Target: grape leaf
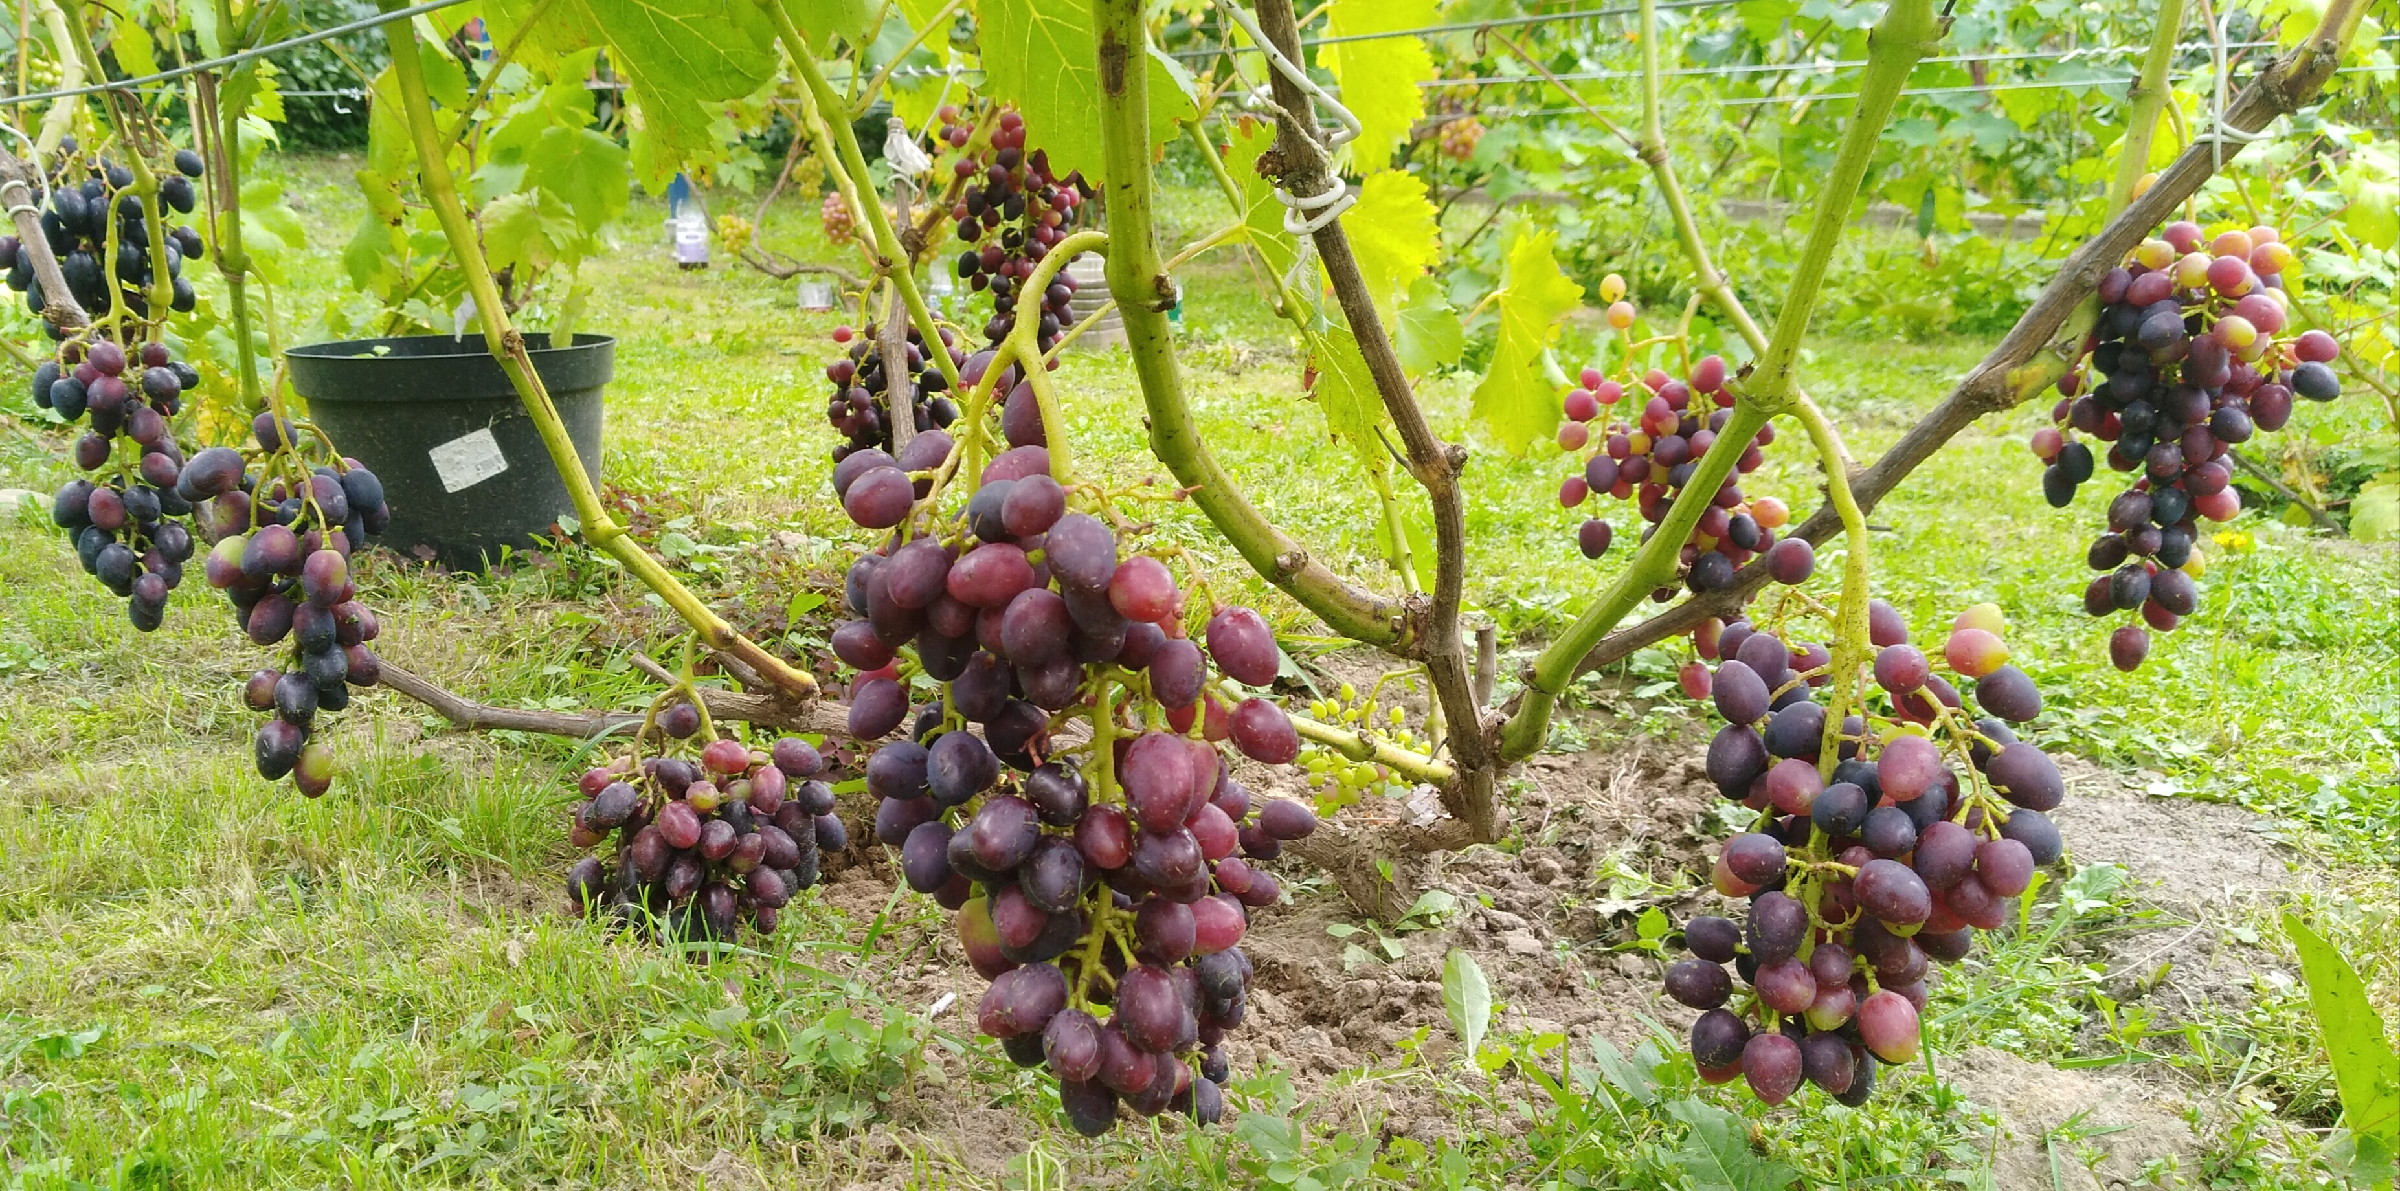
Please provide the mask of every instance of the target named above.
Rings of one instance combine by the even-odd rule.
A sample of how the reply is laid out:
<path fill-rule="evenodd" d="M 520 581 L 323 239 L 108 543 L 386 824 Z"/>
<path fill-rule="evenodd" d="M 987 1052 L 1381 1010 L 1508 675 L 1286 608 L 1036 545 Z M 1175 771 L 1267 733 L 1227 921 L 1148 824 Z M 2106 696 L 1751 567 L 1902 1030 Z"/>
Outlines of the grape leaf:
<path fill-rule="evenodd" d="M 1454 365 L 1464 352 L 1464 326 L 1455 309 L 1449 305 L 1439 282 L 1429 274 L 1414 281 L 1393 325 L 1393 342 L 1405 371 L 1418 376 Z"/>
<path fill-rule="evenodd" d="M 525 184 L 547 190 L 562 199 L 586 234 L 595 233 L 624 214 L 629 199 L 630 183 L 627 151 L 606 134 L 587 128 L 553 127 L 542 134 L 529 156 Z"/>
<path fill-rule="evenodd" d="M 1668 1102 L 1666 1111 L 1690 1127 L 1683 1147 L 1673 1156 L 1690 1177 L 1692 1191 L 1779 1191 L 1797 1181 L 1798 1173 L 1792 1166 L 1758 1156 L 1750 1147 L 1748 1124 L 1739 1116 L 1696 1099 L 1686 1098 Z"/>
<path fill-rule="evenodd" d="M 1550 439 L 1558 418 L 1557 399 L 1542 373 L 1542 356 L 1557 334 L 1558 322 L 1575 309 L 1584 291 L 1561 271 L 1553 255 L 1554 231 L 1533 231 L 1521 226 L 1514 230 L 1505 253 L 1505 269 L 1498 299 L 1500 326 L 1499 339 L 1489 371 L 1473 393 L 1473 416 L 1491 430 L 1505 448 L 1521 455 L 1534 441 Z"/>
<path fill-rule="evenodd" d="M 538 0 L 494 0 L 489 16 L 495 41 L 509 41 L 529 18 L 537 21 L 519 53 L 530 68 L 541 69 L 563 54 L 594 46 L 607 47 L 611 63 L 628 81 L 633 172 L 647 186 L 657 190 L 688 161 L 710 155 L 733 129 L 722 119 L 724 104 L 750 95 L 775 79 L 780 63 L 773 27 L 757 5 L 706 0 L 555 0 L 543 14 Z"/>
<path fill-rule="evenodd" d="M 1435 77 L 1434 63 L 1422 40 L 1416 37 L 1387 37 L 1323 47 L 1319 60 L 1337 81 L 1342 102 L 1360 122 L 1362 133 L 1344 148 L 1351 170 L 1369 176 L 1388 170 L 1396 148 L 1406 140 L 1414 123 L 1425 114 L 1420 83 Z M 1336 0 L 1331 9 L 1329 36 L 1340 37 L 1387 33 L 1436 24 L 1434 0 Z"/>
<path fill-rule="evenodd" d="M 1452 948 L 1445 959 L 1442 982 L 1443 1003 L 1451 1024 L 1461 1037 L 1470 1060 L 1479 1052 L 1492 1015 L 1492 1000 L 1488 980 L 1474 957 L 1463 949 Z"/>
<path fill-rule="evenodd" d="M 981 62 L 985 73 L 984 93 L 992 99 L 1014 103 L 1026 119 L 1029 145 L 1044 150 L 1055 175 L 1081 170 L 1085 180 L 1097 184 L 1105 178 L 1099 108 L 1101 95 L 1090 0 L 981 0 L 979 6 Z M 1148 55 L 1150 147 L 1154 148 L 1174 136 L 1177 121 L 1195 118 L 1197 107 L 1191 75 L 1151 46 Z"/>
<path fill-rule="evenodd" d="M 1434 208 L 1428 199 L 1426 183 L 1413 173 L 1386 170 L 1366 178 L 1357 202 L 1341 220 L 1373 303 L 1385 327 L 1393 325 L 1395 300 L 1439 261 L 1441 249 Z"/>
<path fill-rule="evenodd" d="M 2286 912 L 2282 923 L 2298 954 L 2314 1016 L 2323 1035 L 2343 1109 L 2343 1122 L 2352 1134 L 2379 1142 L 2384 1154 L 2400 1150 L 2400 1059 L 2385 1034 L 2383 1021 L 2369 1001 L 2364 984 L 2347 960 L 2296 915 Z"/>
<path fill-rule="evenodd" d="M 873 40 L 884 6 L 880 0 L 786 0 L 786 6 L 795 24 L 817 54 L 826 54 L 833 49 L 831 39 L 838 36 L 855 48 Z M 914 28 L 920 23 L 912 18 L 910 22 Z"/>
<path fill-rule="evenodd" d="M 1273 183 L 1256 172 L 1257 159 L 1276 141 L 1273 125 L 1242 116 L 1233 123 L 1225 157 L 1227 169 L 1242 191 L 1248 239 L 1275 278 L 1285 278 L 1299 258 L 1299 247 L 1283 229 L 1283 207 L 1273 195 Z"/>
<path fill-rule="evenodd" d="M 1317 374 L 1313 393 L 1331 434 L 1350 448 L 1373 476 L 1386 475 L 1392 458 L 1377 431 L 1388 419 L 1356 339 L 1347 328 L 1335 327 L 1316 337 L 1310 360 Z"/>

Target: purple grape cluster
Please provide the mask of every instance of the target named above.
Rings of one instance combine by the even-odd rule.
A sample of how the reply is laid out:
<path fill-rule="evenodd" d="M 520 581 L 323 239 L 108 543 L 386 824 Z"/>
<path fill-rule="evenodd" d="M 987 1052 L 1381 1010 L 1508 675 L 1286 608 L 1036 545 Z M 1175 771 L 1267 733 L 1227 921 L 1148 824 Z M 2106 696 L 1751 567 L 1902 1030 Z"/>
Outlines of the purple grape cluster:
<path fill-rule="evenodd" d="M 1724 795 L 1762 813 L 1756 829 L 1728 839 L 1715 862 L 1712 881 L 1719 894 L 1749 902 L 1742 921 L 1707 914 L 1687 921 L 1683 937 L 1692 957 L 1672 963 L 1664 977 L 1668 996 L 1701 1013 L 1690 1034 L 1691 1052 L 1702 1078 L 1715 1084 L 1743 1077 L 1759 1099 L 1778 1105 L 1808 1082 L 1847 1106 L 1862 1104 L 1873 1090 L 1878 1064 L 1903 1064 L 1917 1055 L 1931 963 L 1956 963 L 1972 949 L 1972 929 L 1999 930 L 2041 866 L 2059 859 L 2064 846 L 2048 814 L 2064 797 L 2063 779 L 2052 759 L 2011 729 L 2038 716 L 2041 696 L 2023 671 L 2008 663 L 1998 608 L 1982 604 L 1962 614 L 1946 642 L 1941 664 L 1970 689 L 1983 717 L 1969 720 L 1957 689 L 1909 639 L 1905 623 L 1887 603 L 1873 601 L 1867 619 L 1875 654 L 1870 681 L 1858 682 L 1866 705 L 1829 730 L 1830 709 L 1814 697 L 1833 676 L 1824 646 L 1791 643 L 1742 619 L 1723 627 L 1710 695 L 1726 723 L 1709 745 L 1705 770 Z"/>
<path fill-rule="evenodd" d="M 943 107 L 938 138 L 958 154 L 952 165 L 955 197 L 950 212 L 961 245 L 955 273 L 971 291 L 990 291 L 995 308 L 983 331 L 989 343 L 996 345 L 1007 337 L 1017 318 L 1016 290 L 1053 247 L 1070 233 L 1093 193 L 1077 171 L 1060 178 L 1052 174 L 1043 150 L 1026 151 L 1026 128 L 1022 115 L 1010 109 L 1000 112 L 987 145 L 974 145 L 972 122 L 953 107 Z M 1055 344 L 1067 320 L 1075 282 L 1061 270 L 1049 282 L 1043 298 L 1036 346 L 1045 353 Z"/>
<path fill-rule="evenodd" d="M 825 376 L 834 388 L 826 406 L 828 423 L 847 440 L 833 449 L 836 464 L 859 450 L 887 451 L 892 444 L 892 395 L 899 386 L 886 373 L 876 325 L 870 323 L 862 335 L 847 326 L 836 327 L 831 338 L 846 351 L 825 367 Z M 946 395 L 947 377 L 927 358 L 921 333 L 913 327 L 908 332 L 906 355 L 908 376 L 904 380 L 916 433 L 949 427 L 958 416 L 957 404 Z M 939 334 L 956 367 L 967 357 L 954 346 L 955 334 L 945 326 Z"/>
<path fill-rule="evenodd" d="M 72 138 L 62 144 L 62 164 L 51 180 L 48 207 L 40 216 L 45 239 L 59 262 L 61 274 L 77 304 L 94 315 L 110 310 L 113 289 L 136 318 L 148 317 L 149 294 L 159 262 L 153 261 L 140 197 L 129 190 L 136 180 L 130 168 L 104 159 L 78 159 Z M 181 274 L 183 261 L 203 256 L 204 243 L 192 226 L 179 224 L 166 229 L 164 269 L 171 281 L 171 309 L 186 313 L 196 308 L 196 290 Z M 173 155 L 174 170 L 159 177 L 160 214 L 190 215 L 198 204 L 194 180 L 203 176 L 203 159 L 188 149 Z M 33 271 L 31 255 L 22 251 L 18 237 L 0 238 L 0 268 L 5 268 L 8 287 L 25 294 L 28 310 L 39 317 L 48 305 Z M 112 207 L 115 212 L 116 256 L 109 259 Z M 64 328 L 46 323 L 54 339 L 67 337 Z"/>
<path fill-rule="evenodd" d="M 2148 629 L 2172 631 L 2197 608 L 2196 546 L 2200 520 L 2229 521 L 2242 510 L 2230 451 L 2259 433 L 2282 429 L 2292 412 L 2294 397 L 2327 402 L 2340 396 L 2340 381 L 2329 364 L 2340 352 L 2334 336 L 2316 329 L 2278 339 L 2291 320 L 2281 276 L 2295 255 L 2273 226 L 2227 230 L 2208 240 L 2198 223 L 2176 221 L 2133 250 L 2097 286 L 2102 311 L 2077 366 L 2060 379 L 2052 426 L 2035 432 L 2032 450 L 2047 463 L 2042 488 L 2053 507 L 2065 508 L 2095 472 L 2094 454 L 2076 434 L 2107 443 L 2105 462 L 2115 472 L 2140 474 L 2109 503 L 2106 531 L 2093 542 L 2086 561 L 2098 573 L 2086 587 L 2084 607 L 2095 618 L 2137 611 L 2141 623 L 2123 625 L 2111 635 L 2110 659 L 2122 671 L 2136 670 L 2149 652 Z"/>
<path fill-rule="evenodd" d="M 1263 688 L 1277 677 L 1281 654 L 1268 623 L 1248 607 L 1217 606 L 1205 621 L 1205 646 L 1187 637 L 1184 594 L 1160 558 L 1121 551 L 1120 534 L 1053 478 L 1045 446 L 1024 444 L 996 454 L 952 511 L 920 507 L 911 475 L 955 466 L 960 448 L 939 431 L 916 438 L 911 460 L 853 454 L 836 469 L 835 484 L 853 518 L 870 529 L 906 527 L 849 569 L 844 600 L 854 617 L 833 632 L 835 654 L 860 672 L 852 685 L 848 729 L 862 743 L 907 727 L 907 738 L 878 745 L 864 767 L 877 839 L 898 849 L 905 881 L 952 911 L 971 963 L 991 982 L 977 1020 L 1021 1066 L 1048 1065 L 1072 1127 L 1093 1136 L 1113 1128 L 1120 1103 L 1146 1115 L 1176 1109 L 1209 1123 L 1222 1113 L 1223 1036 L 1244 1019 L 1250 964 L 1239 948 L 1252 910 L 1280 899 L 1277 878 L 1253 864 L 1315 829 L 1314 813 L 1289 799 L 1259 805 L 1227 769 L 1221 743 L 1262 764 L 1290 764 L 1301 744 L 1290 717 L 1269 698 L 1231 694 L 1225 681 Z M 912 709 L 911 682 L 936 694 Z M 1070 739 L 1061 729 L 1079 720 L 1091 729 Z"/>
<path fill-rule="evenodd" d="M 1713 354 L 1695 363 L 1687 380 L 1676 380 L 1657 368 L 1626 384 L 1605 378 L 1596 368 L 1583 369 L 1580 386 L 1564 395 L 1558 442 L 1569 457 L 1582 459 L 1581 472 L 1562 481 L 1558 497 L 1561 507 L 1574 508 L 1598 493 L 1634 502 L 1645 524 L 1642 542 L 1652 537 L 1730 416 L 1735 397 L 1726 387 L 1727 365 Z M 1679 564 L 1685 585 L 1694 592 L 1712 592 L 1732 585 L 1736 569 L 1777 544 L 1774 530 L 1788 521 L 1788 510 L 1775 498 L 1750 499 L 1740 489 L 1738 476 L 1753 473 L 1763 462 L 1763 448 L 1775 440 L 1772 426 L 1760 428 L 1681 548 Z M 1601 558 L 1613 542 L 1612 524 L 1597 516 L 1588 518 L 1577 531 L 1578 547 L 1587 558 Z M 1643 403 L 1631 421 L 1609 422 L 1596 440 L 1590 424 L 1629 396 Z M 1672 590 L 1662 588 L 1657 597 L 1672 598 Z"/>
<path fill-rule="evenodd" d="M 256 769 L 271 782 L 289 774 L 303 795 L 320 797 L 332 783 L 334 757 L 329 743 L 312 737 L 319 713 L 346 709 L 350 687 L 373 685 L 381 667 L 368 645 L 380 633 L 377 617 L 357 600 L 349 559 L 390 517 L 380 481 L 354 460 L 338 459 L 309 468 L 309 442 L 290 423 L 263 412 L 252 423 L 259 454 L 255 465 L 232 447 L 211 447 L 196 454 L 178 482 L 178 492 L 200 507 L 198 522 L 213 543 L 202 568 L 210 586 L 225 592 L 237 621 L 253 642 L 265 648 L 291 642 L 284 669 L 260 669 L 245 684 L 245 702 L 255 710 L 274 713 L 254 738 Z"/>
<path fill-rule="evenodd" d="M 781 911 L 795 895 L 818 883 L 821 852 L 847 848 L 847 832 L 835 812 L 835 796 L 821 777 L 827 766 L 816 749 L 798 736 L 777 739 L 765 753 L 752 750 L 736 739 L 719 738 L 691 747 L 703 721 L 694 705 L 679 700 L 663 708 L 633 748 L 581 774 L 570 839 L 578 849 L 595 849 L 614 836 L 618 841 L 612 856 L 588 855 L 578 860 L 567 877 L 570 905 L 579 914 L 605 913 L 622 929 L 675 942 L 733 942 L 744 919 L 761 936 L 775 933 Z M 672 751 L 643 757 L 639 749 L 651 739 L 673 745 Z"/>
<path fill-rule="evenodd" d="M 57 356 L 37 367 L 32 383 L 35 403 L 87 428 L 73 448 L 76 463 L 95 478 L 71 480 L 53 495 L 52 520 L 72 538 L 84 569 L 115 594 L 128 599 L 128 617 L 138 630 L 149 632 L 162 625 L 167 601 L 196 547 L 191 522 L 195 492 L 186 479 L 194 470 L 175 438 L 170 421 L 180 410 L 182 393 L 199 383 L 198 375 L 160 343 L 142 344 L 134 355 L 112 340 L 63 343 Z M 197 469 L 202 476 L 213 474 L 212 466 Z"/>

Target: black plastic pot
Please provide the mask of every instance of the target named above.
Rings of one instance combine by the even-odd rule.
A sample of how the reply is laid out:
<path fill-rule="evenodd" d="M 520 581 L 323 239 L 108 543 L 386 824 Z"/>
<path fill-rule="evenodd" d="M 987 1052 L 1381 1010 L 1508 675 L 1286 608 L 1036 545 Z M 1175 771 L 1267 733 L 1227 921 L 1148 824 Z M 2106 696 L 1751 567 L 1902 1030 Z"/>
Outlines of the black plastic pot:
<path fill-rule="evenodd" d="M 507 548 L 525 549 L 574 509 L 567 488 L 507 376 L 475 335 L 460 340 L 438 335 L 348 341 L 304 346 L 287 352 L 290 380 L 339 449 L 369 467 L 382 482 L 393 515 L 380 540 L 386 547 L 456 569 L 479 569 Z M 547 334 L 527 334 L 526 346 L 589 475 L 597 483 L 600 472 L 604 389 L 613 371 L 613 336 L 577 335 L 567 348 L 551 348 Z"/>

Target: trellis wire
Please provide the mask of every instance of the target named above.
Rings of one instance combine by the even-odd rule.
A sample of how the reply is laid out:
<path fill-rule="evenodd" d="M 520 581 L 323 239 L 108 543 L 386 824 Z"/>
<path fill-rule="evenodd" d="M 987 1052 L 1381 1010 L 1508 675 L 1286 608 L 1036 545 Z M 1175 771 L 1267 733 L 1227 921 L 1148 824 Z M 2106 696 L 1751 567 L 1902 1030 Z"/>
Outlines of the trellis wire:
<path fill-rule="evenodd" d="M 360 32 L 453 6 L 466 0 L 430 0 L 424 3 L 296 36 L 285 40 L 147 75 L 71 88 L 0 97 L 0 106 L 76 97 L 112 91 L 133 90 L 147 84 L 167 81 L 223 67 L 238 65 L 289 49 L 329 40 L 349 33 Z"/>

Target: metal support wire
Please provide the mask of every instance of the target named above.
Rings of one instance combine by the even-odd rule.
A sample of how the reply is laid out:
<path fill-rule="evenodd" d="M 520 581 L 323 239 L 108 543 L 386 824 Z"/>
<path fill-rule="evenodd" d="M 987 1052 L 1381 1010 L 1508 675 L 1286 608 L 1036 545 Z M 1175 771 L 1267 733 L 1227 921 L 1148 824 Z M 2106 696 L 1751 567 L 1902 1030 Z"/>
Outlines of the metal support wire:
<path fill-rule="evenodd" d="M 412 6 L 308 33 L 281 41 L 147 75 L 71 88 L 0 97 L 0 107 L 116 91 L 133 90 L 147 84 L 162 82 L 255 60 L 284 50 L 317 43 L 348 34 L 372 29 L 457 5 L 466 0 L 430 0 Z"/>

